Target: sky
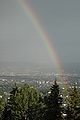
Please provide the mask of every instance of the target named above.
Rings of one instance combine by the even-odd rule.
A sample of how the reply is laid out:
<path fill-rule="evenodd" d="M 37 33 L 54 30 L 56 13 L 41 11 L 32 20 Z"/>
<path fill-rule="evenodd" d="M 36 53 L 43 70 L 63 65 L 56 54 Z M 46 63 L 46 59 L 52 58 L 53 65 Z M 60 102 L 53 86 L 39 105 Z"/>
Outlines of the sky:
<path fill-rule="evenodd" d="M 52 60 L 45 45 L 44 44 L 42 39 L 35 27 L 35 26 L 31 20 L 30 19 L 28 15 L 27 16 L 23 9 L 23 8 L 19 2 L 19 0 L 0 0 L 0 61 L 9 62 L 23 62 L 42 63 L 52 63 Z M 50 43 L 55 46 L 55 48 L 59 57 L 60 58 L 62 63 L 75 62 L 80 62 L 80 0 L 26 0 L 28 1 L 32 4 L 31 5 L 36 12 L 36 15 L 38 15 L 43 24 L 45 29 L 49 34 L 51 39 L 50 38 Z"/>

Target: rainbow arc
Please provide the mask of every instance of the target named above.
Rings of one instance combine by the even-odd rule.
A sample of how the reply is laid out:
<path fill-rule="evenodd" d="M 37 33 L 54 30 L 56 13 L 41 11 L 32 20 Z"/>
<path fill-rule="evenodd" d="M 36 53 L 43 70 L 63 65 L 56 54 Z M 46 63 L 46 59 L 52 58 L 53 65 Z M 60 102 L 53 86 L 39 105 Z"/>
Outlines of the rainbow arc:
<path fill-rule="evenodd" d="M 48 52 L 50 56 L 53 61 L 53 64 L 55 68 L 56 72 L 57 73 L 61 75 L 62 75 L 64 71 L 63 72 L 63 68 L 58 54 L 57 53 L 56 49 L 55 48 L 50 41 L 50 37 L 46 31 L 43 27 L 40 20 L 38 16 L 31 5 L 31 3 L 29 1 L 25 0 L 18 0 L 24 10 L 24 11 L 29 18 L 32 22 L 34 26 L 35 27 L 37 32 L 40 34 L 41 38 L 42 39 L 46 49 L 47 49 Z M 60 77 L 61 81 L 64 82 L 65 81 L 66 83 L 66 80 L 62 77 Z"/>

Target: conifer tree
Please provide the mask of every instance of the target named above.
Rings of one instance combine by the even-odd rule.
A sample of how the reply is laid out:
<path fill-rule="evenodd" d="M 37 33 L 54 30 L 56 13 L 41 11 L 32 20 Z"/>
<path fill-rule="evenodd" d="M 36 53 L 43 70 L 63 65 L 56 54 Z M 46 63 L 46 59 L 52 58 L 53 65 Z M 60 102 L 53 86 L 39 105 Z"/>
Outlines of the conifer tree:
<path fill-rule="evenodd" d="M 75 88 L 71 88 L 69 92 L 68 102 L 68 106 L 66 111 L 67 117 L 66 115 L 66 120 L 80 120 L 80 94 L 78 88 L 74 87 Z"/>
<path fill-rule="evenodd" d="M 16 120 L 17 118 L 17 112 L 18 108 L 17 110 L 18 104 L 17 100 L 16 102 L 16 97 L 18 93 L 18 87 L 16 85 L 10 93 L 10 99 L 9 97 L 5 106 L 4 109 L 2 116 L 2 120 Z"/>
<path fill-rule="evenodd" d="M 0 98 L 0 120 L 1 120 L 2 111 L 4 110 L 5 102 L 4 98 L 2 98 L 4 97 Z"/>
<path fill-rule="evenodd" d="M 43 103 L 42 104 L 40 93 L 33 87 L 28 86 L 30 85 L 24 85 L 24 86 L 20 88 L 19 89 L 16 85 L 10 93 L 10 99 L 8 99 L 8 101 L 6 105 L 3 113 L 2 120 L 41 120 L 41 111 Z"/>
<path fill-rule="evenodd" d="M 59 86 L 56 81 L 55 79 L 54 85 L 51 87 L 50 91 L 51 89 L 51 92 L 47 98 L 46 99 L 46 105 L 45 116 L 45 120 L 62 120 L 62 98 L 60 96 Z"/>

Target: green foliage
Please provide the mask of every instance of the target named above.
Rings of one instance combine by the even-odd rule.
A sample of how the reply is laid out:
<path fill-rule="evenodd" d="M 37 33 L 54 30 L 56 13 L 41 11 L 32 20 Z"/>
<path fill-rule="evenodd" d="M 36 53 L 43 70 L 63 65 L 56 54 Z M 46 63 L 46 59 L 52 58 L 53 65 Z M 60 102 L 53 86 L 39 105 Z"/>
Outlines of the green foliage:
<path fill-rule="evenodd" d="M 1 118 L 2 112 L 4 109 L 4 107 L 5 103 L 3 98 L 0 98 L 0 120 Z"/>
<path fill-rule="evenodd" d="M 80 96 L 79 89 L 75 87 L 71 89 L 70 89 L 69 93 L 68 102 L 68 106 L 66 111 L 67 115 L 66 120 L 80 120 Z"/>
<path fill-rule="evenodd" d="M 59 87 L 56 82 L 56 80 L 54 84 L 51 88 L 51 92 L 47 98 L 45 100 L 46 105 L 45 114 L 45 120 L 62 120 L 62 97 L 61 99 L 59 91 Z"/>
<path fill-rule="evenodd" d="M 32 119 L 37 120 L 41 119 L 40 112 L 41 108 L 43 104 L 41 100 L 41 97 L 39 92 L 34 88 L 27 85 L 25 85 L 21 88 L 18 88 L 16 85 L 14 89 L 13 87 L 13 89 L 10 93 L 10 99 L 8 99 L 7 105 L 5 107 L 2 118 L 4 120 L 34 120 Z"/>
<path fill-rule="evenodd" d="M 65 120 L 80 120 L 80 94 L 79 90 L 75 87 L 74 88 L 69 90 L 69 95 L 67 102 L 67 108 L 65 105 L 63 110 L 63 108 L 62 102 L 63 104 L 63 99 L 60 95 L 60 91 L 59 86 L 55 79 L 54 85 L 52 85 L 50 89 L 50 93 L 45 96 L 46 97 L 41 96 L 41 92 L 40 94 L 37 89 L 28 85 L 27 84 L 21 87 L 18 87 L 15 83 L 15 86 L 10 93 L 10 95 L 6 102 L 3 102 L 6 100 L 2 99 L 4 98 L 0 99 L 0 119 L 3 120 L 63 120 L 63 112 L 64 114 L 66 111 L 67 117 L 66 115 Z"/>

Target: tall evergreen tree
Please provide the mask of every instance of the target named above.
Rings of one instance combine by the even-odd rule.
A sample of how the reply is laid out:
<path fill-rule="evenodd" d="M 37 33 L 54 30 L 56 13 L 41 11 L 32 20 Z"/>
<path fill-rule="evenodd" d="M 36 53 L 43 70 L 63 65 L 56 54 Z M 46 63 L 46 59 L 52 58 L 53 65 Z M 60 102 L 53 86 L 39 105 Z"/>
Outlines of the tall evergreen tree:
<path fill-rule="evenodd" d="M 46 99 L 46 104 L 45 117 L 44 119 L 47 120 L 62 120 L 62 98 L 60 96 L 59 85 L 57 83 L 55 79 L 54 85 L 51 87 L 51 90 L 50 88 L 51 92 L 47 98 Z"/>
<path fill-rule="evenodd" d="M 79 88 L 73 87 L 75 88 L 71 88 L 69 92 L 68 102 L 68 106 L 66 111 L 67 117 L 66 115 L 66 120 L 80 120 L 80 93 L 78 89 Z"/>
<path fill-rule="evenodd" d="M 2 120 L 41 120 L 41 112 L 42 106 L 43 102 L 42 104 L 40 93 L 33 87 L 27 86 L 29 85 L 24 85 L 23 87 L 19 88 L 17 86 L 14 88 L 13 89 L 10 93 L 10 98 L 7 103 L 4 110 L 2 118 Z"/>
<path fill-rule="evenodd" d="M 19 91 L 17 86 L 16 85 L 10 93 L 10 97 L 7 101 L 6 106 L 5 104 L 4 110 L 2 116 L 2 120 L 16 120 L 17 118 L 17 111 L 18 103 L 16 99 L 16 95 L 17 96 Z"/>
<path fill-rule="evenodd" d="M 2 111 L 4 110 L 5 102 L 4 98 L 2 98 L 4 97 L 0 98 L 0 120 L 1 120 Z"/>

